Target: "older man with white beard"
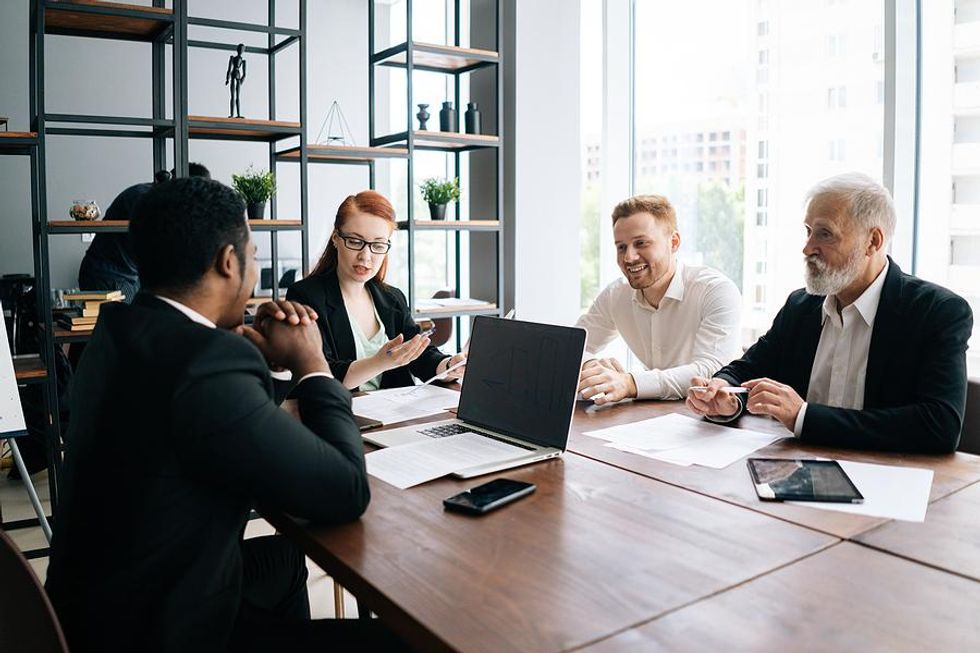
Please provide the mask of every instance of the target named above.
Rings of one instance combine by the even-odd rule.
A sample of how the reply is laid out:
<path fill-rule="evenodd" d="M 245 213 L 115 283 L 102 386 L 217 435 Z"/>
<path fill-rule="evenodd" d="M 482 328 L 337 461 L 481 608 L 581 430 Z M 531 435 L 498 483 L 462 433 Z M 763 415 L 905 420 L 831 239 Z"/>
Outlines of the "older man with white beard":
<path fill-rule="evenodd" d="M 852 448 L 939 453 L 955 451 L 962 427 L 967 383 L 966 351 L 974 320 L 968 302 L 948 290 L 906 274 L 885 253 L 897 221 L 889 192 L 864 174 L 848 173 L 821 181 L 809 192 L 805 221 L 806 288 L 792 292 L 768 332 L 739 359 L 722 368 L 712 379 L 694 378 L 686 401 L 689 408 L 715 422 L 733 422 L 746 411 L 775 418 L 797 437 L 811 443 Z M 730 385 L 748 388 L 748 395 L 732 393 Z"/>

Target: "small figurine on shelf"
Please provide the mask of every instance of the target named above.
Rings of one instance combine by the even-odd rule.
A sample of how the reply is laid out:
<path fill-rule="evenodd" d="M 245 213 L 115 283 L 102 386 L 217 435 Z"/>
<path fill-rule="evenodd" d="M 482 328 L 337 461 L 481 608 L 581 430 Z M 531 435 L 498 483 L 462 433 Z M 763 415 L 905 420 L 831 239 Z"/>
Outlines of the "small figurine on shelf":
<path fill-rule="evenodd" d="M 417 106 L 419 106 L 419 111 L 416 115 L 419 122 L 419 130 L 427 130 L 427 122 L 431 115 L 427 110 L 429 105 L 421 103 Z"/>
<path fill-rule="evenodd" d="M 74 200 L 69 210 L 69 216 L 77 221 L 92 221 L 99 220 L 101 216 L 101 212 L 99 207 L 95 200 Z"/>
<path fill-rule="evenodd" d="M 235 117 L 242 118 L 240 107 L 240 97 L 241 87 L 245 80 L 246 76 L 246 62 L 243 56 L 244 44 L 239 43 L 237 47 L 237 54 L 230 56 L 226 73 L 226 78 L 225 85 L 230 85 L 230 96 L 229 117 Z"/>

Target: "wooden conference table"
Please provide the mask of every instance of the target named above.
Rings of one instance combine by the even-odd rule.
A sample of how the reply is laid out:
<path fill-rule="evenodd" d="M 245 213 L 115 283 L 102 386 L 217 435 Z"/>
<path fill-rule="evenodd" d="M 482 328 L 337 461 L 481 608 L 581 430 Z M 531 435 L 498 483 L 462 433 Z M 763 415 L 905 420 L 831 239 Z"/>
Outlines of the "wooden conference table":
<path fill-rule="evenodd" d="M 601 409 L 578 407 L 567 452 L 562 458 L 469 480 L 442 479 L 403 491 L 371 478 L 372 504 L 359 522 L 331 528 L 308 526 L 280 513 L 265 515 L 279 530 L 299 543 L 313 560 L 414 646 L 423 651 L 549 651 L 750 650 L 980 650 L 980 457 L 961 454 L 937 457 L 878 454 L 803 446 L 792 440 L 781 440 L 754 455 L 823 456 L 932 468 L 935 472 L 930 508 L 924 524 L 908 523 L 758 501 L 743 461 L 721 470 L 677 466 L 608 448 L 581 432 L 685 410 L 681 402 L 630 402 Z M 536 494 L 479 519 L 443 511 L 441 499 L 499 476 L 534 482 Z M 776 422 L 749 416 L 740 425 L 761 430 L 781 428 Z"/>

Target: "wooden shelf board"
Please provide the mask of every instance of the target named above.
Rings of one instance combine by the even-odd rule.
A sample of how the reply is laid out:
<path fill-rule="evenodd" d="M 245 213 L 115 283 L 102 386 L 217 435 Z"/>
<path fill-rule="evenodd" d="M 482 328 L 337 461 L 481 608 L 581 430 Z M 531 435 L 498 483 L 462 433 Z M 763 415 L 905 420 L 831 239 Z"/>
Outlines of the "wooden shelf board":
<path fill-rule="evenodd" d="M 77 221 L 71 220 L 48 221 L 49 231 L 55 232 L 62 231 L 73 233 L 81 232 L 86 233 L 124 231 L 128 229 L 129 222 L 124 220 Z M 294 229 L 302 227 L 302 221 L 297 219 L 279 219 L 275 220 L 265 219 L 247 220 L 252 230 Z"/>
<path fill-rule="evenodd" d="M 416 148 L 424 148 L 448 150 L 481 147 L 498 147 L 500 142 L 499 137 L 494 135 L 473 134 L 420 130 L 414 132 L 414 144 Z"/>
<path fill-rule="evenodd" d="M 29 153 L 31 148 L 37 145 L 37 136 L 36 132 L 20 132 L 0 131 L 0 152 L 19 154 L 24 154 Z"/>
<path fill-rule="evenodd" d="M 54 220 L 48 222 L 48 228 L 49 232 L 56 233 L 60 232 L 67 233 L 87 233 L 110 232 L 123 232 L 128 230 L 128 221 L 122 220 L 93 220 L 87 221 L 65 220 Z"/>
<path fill-rule="evenodd" d="M 43 379 L 47 377 L 47 372 L 45 367 L 39 357 L 20 358 L 14 357 L 13 364 L 16 380 L 22 382 L 26 381 Z"/>
<path fill-rule="evenodd" d="M 188 131 L 190 136 L 227 136 L 239 138 L 269 141 L 297 135 L 302 126 L 299 122 L 220 117 L 212 116 L 188 115 L 189 125 Z"/>
<path fill-rule="evenodd" d="M 417 230 L 432 231 L 447 231 L 468 230 L 479 231 L 483 230 L 487 231 L 496 230 L 500 225 L 500 221 L 496 220 L 445 220 L 441 221 L 425 220 L 415 220 L 412 227 Z M 399 229 L 408 229 L 408 225 L 407 221 L 402 221 L 398 223 Z"/>
<path fill-rule="evenodd" d="M 54 34 L 72 34 L 108 38 L 133 38 L 150 41 L 155 39 L 172 24 L 173 13 L 171 9 L 94 0 L 72 0 L 46 4 L 45 9 L 45 31 Z M 82 9 L 74 9 L 71 5 L 95 7 L 108 10 L 121 10 L 128 13 L 124 15 L 112 15 L 107 13 L 86 11 Z M 142 16 L 132 15 L 127 12 L 138 12 Z"/>
<path fill-rule="evenodd" d="M 409 150 L 399 147 L 368 147 L 322 144 L 307 145 L 307 156 L 309 161 L 328 162 L 332 161 L 343 162 L 366 162 L 379 159 L 392 158 L 407 158 Z M 279 153 L 278 158 L 285 160 L 291 160 L 300 161 L 300 151 L 298 147 Z"/>
<path fill-rule="evenodd" d="M 257 231 L 281 229 L 294 229 L 302 227 L 302 220 L 296 219 L 251 219 L 246 220 L 253 231 Z"/>
<path fill-rule="evenodd" d="M 498 311 L 496 303 L 490 303 L 488 304 L 478 304 L 458 306 L 436 307 L 437 308 L 427 307 L 422 308 L 416 307 L 414 317 L 420 317 L 433 316 L 442 317 L 460 315 L 475 315 L 492 313 Z"/>
<path fill-rule="evenodd" d="M 499 61 L 498 53 L 493 51 L 416 42 L 411 45 L 413 57 L 413 67 L 449 72 L 495 64 Z M 379 61 L 378 64 L 403 67 L 407 65 L 407 52 L 399 52 Z"/>
<path fill-rule="evenodd" d="M 302 123 L 290 121 L 267 120 L 223 117 L 215 116 L 189 115 L 187 117 L 190 122 L 196 122 L 221 123 L 229 125 L 259 127 L 275 127 L 300 128 Z"/>
<path fill-rule="evenodd" d="M 91 336 L 94 329 L 94 324 L 92 329 L 76 331 L 71 331 L 56 325 L 53 330 L 55 340 L 61 341 L 76 340 L 86 340 Z"/>

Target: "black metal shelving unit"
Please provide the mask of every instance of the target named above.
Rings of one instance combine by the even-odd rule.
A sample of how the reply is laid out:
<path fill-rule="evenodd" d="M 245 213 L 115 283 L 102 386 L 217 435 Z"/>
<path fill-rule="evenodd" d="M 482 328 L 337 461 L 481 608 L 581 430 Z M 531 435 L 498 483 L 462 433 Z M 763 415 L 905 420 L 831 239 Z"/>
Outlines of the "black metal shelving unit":
<path fill-rule="evenodd" d="M 502 17 L 501 0 L 494 2 L 494 29 L 495 51 L 461 46 L 461 0 L 454 0 L 452 45 L 417 42 L 413 37 L 413 0 L 405 0 L 406 22 L 406 41 L 376 52 L 375 39 L 375 1 L 369 0 L 368 49 L 369 84 L 369 141 L 372 148 L 400 148 L 407 152 L 407 184 L 408 190 L 407 217 L 398 225 L 407 232 L 408 302 L 415 318 L 455 318 L 457 339 L 460 333 L 460 319 L 476 315 L 502 315 L 504 278 L 503 253 L 503 154 L 502 150 L 503 112 L 502 38 L 500 28 Z M 487 232 L 495 234 L 496 262 L 496 297 L 492 306 L 474 309 L 463 307 L 456 310 L 420 311 L 417 307 L 418 299 L 415 286 L 415 237 L 419 232 L 434 232 L 453 233 L 455 257 L 455 287 L 458 293 L 461 286 L 461 237 L 466 232 Z M 462 155 L 478 150 L 490 150 L 494 153 L 496 170 L 494 219 L 430 221 L 417 219 L 414 214 L 414 201 L 416 190 L 413 159 L 417 151 L 445 152 L 452 155 L 456 177 L 460 176 Z M 424 71 L 451 76 L 453 81 L 453 99 L 462 125 L 461 76 L 483 69 L 492 69 L 494 73 L 497 134 L 477 135 L 458 132 L 425 131 L 412 129 L 414 118 L 413 72 Z M 406 73 L 406 131 L 376 135 L 376 70 L 381 66 L 404 69 Z"/>
<path fill-rule="evenodd" d="M 90 332 L 69 332 L 56 327 L 52 319 L 48 239 L 64 234 L 126 232 L 125 221 L 84 223 L 47 219 L 45 151 L 47 135 L 153 139 L 151 172 L 167 168 L 168 147 L 172 148 L 173 165 L 178 176 L 187 176 L 189 160 L 190 139 L 261 142 L 268 144 L 269 168 L 273 170 L 277 161 L 277 145 L 291 139 L 298 142 L 301 199 L 299 218 L 278 219 L 275 195 L 271 202 L 271 220 L 250 220 L 253 231 L 270 233 L 273 270 L 278 262 L 278 232 L 289 231 L 301 233 L 304 266 L 309 257 L 306 151 L 306 0 L 298 0 L 299 29 L 275 26 L 276 0 L 268 0 L 267 24 L 253 24 L 188 16 L 187 0 L 172 0 L 170 9 L 163 0 L 153 0 L 153 7 L 91 0 L 80 3 L 31 0 L 29 61 L 31 134 L 0 133 L 0 153 L 28 154 L 31 160 L 33 243 L 35 275 L 43 343 L 41 355 L 43 369 L 30 372 L 32 382 L 45 382 L 49 416 L 59 416 L 56 375 L 52 372 L 55 347 L 69 342 L 83 342 L 90 337 Z M 51 35 L 145 42 L 152 48 L 152 117 L 137 117 L 47 113 L 45 109 L 45 37 Z M 219 30 L 268 34 L 267 48 L 245 47 L 247 53 L 268 55 L 269 120 L 260 120 L 188 115 L 188 48 L 200 48 L 235 51 L 237 43 L 188 39 L 188 26 L 198 26 Z M 293 46 L 299 47 L 299 122 L 276 120 L 276 55 Z M 51 418 L 49 432 L 51 506 L 57 505 L 61 472 L 61 436 L 59 419 Z M 172 118 L 167 118 L 166 95 L 169 83 L 172 93 Z M 171 46 L 171 78 L 167 78 L 166 46 Z M 273 274 L 273 296 L 279 296 L 278 277 Z"/>

